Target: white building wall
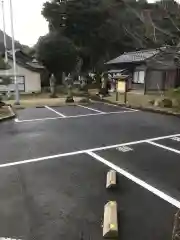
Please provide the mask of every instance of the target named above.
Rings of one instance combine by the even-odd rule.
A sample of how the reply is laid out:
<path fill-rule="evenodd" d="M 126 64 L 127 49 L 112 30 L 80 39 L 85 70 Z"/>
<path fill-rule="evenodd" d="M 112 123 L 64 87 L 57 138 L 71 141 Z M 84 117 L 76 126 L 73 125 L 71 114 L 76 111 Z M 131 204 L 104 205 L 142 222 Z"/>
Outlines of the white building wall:
<path fill-rule="evenodd" d="M 26 77 L 25 78 L 25 91 L 26 93 L 39 92 L 41 91 L 41 80 L 40 73 L 36 72 L 34 72 L 21 66 L 18 63 L 17 65 L 17 75 Z M 0 75 L 14 75 L 13 68 L 10 69 L 6 70 L 0 70 Z M 9 61 L 9 65 L 12 66 L 13 66 L 13 63 L 10 59 Z"/>

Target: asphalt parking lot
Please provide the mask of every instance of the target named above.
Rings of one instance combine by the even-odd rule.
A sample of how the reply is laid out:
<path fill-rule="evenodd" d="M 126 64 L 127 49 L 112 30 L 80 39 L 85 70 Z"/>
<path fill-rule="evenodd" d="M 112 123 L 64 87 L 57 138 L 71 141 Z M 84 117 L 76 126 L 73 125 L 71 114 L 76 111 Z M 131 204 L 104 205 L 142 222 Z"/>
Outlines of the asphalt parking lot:
<path fill-rule="evenodd" d="M 144 112 L 103 103 L 92 103 L 88 105 L 80 105 L 56 107 L 48 107 L 19 110 L 17 119 L 0 124 L 0 155 L 0 237 L 18 239 L 54 240 L 58 239 L 97 240 L 102 239 L 102 224 L 104 205 L 108 200 L 116 200 L 118 205 L 119 221 L 119 239 L 126 240 L 166 240 L 171 239 L 174 214 L 180 206 L 180 176 L 179 172 L 180 166 L 180 120 L 175 117 Z M 109 169 L 115 169 L 118 174 L 118 187 L 112 191 L 105 189 L 106 174 Z"/>

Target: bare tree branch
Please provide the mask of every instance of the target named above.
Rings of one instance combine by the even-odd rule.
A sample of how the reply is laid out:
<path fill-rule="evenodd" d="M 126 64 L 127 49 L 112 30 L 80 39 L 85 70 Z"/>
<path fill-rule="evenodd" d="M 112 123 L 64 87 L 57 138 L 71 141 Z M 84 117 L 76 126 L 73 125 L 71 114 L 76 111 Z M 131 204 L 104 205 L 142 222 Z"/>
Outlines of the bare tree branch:
<path fill-rule="evenodd" d="M 156 44 L 157 40 L 155 33 L 155 30 L 157 30 L 162 33 L 168 36 L 173 37 L 177 37 L 173 34 L 172 34 L 168 31 L 161 28 L 154 23 L 152 19 L 150 13 L 149 15 L 149 19 L 154 30 L 154 39 L 152 39 L 154 43 L 155 42 Z M 147 23 L 146 22 L 143 14 L 138 12 L 138 11 L 130 6 L 130 4 L 129 4 L 124 0 L 123 0 L 124 4 L 132 11 L 130 12 L 133 12 L 144 25 L 147 26 Z"/>
<path fill-rule="evenodd" d="M 143 16 L 140 16 L 142 15 L 137 12 L 139 11 L 135 11 L 137 10 L 133 8 L 124 0 L 123 1 L 124 3 L 131 11 L 132 12 L 137 16 L 142 23 L 145 23 L 144 20 Z"/>
<path fill-rule="evenodd" d="M 131 31 L 126 27 L 123 25 L 123 28 L 127 33 L 128 34 L 139 43 L 140 46 L 143 47 L 145 46 L 142 41 L 144 41 L 138 37 Z"/>
<path fill-rule="evenodd" d="M 162 8 L 166 13 L 168 17 L 168 18 L 177 31 L 180 32 L 180 28 L 178 28 L 178 27 L 174 21 L 171 17 L 167 10 L 163 5 L 164 4 L 160 4 L 160 5 Z"/>
<path fill-rule="evenodd" d="M 178 32 L 180 32 L 180 28 L 178 28 L 178 27 L 174 21 L 170 16 L 168 13 L 168 18 L 171 22 L 174 27 L 175 27 Z"/>
<path fill-rule="evenodd" d="M 157 29 L 153 28 L 153 32 L 154 40 L 155 44 L 157 41 L 156 34 L 156 30 Z"/>
<path fill-rule="evenodd" d="M 152 22 L 153 25 L 155 29 L 164 34 L 171 37 L 177 37 L 175 35 L 170 33 L 170 32 L 163 29 L 154 24 L 154 22 Z"/>

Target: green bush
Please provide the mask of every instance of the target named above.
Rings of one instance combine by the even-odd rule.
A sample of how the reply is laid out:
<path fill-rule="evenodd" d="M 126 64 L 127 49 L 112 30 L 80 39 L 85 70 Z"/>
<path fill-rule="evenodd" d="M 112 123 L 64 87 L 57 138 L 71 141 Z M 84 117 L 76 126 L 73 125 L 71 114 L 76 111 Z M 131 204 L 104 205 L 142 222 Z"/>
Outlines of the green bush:
<path fill-rule="evenodd" d="M 171 99 L 167 98 L 159 98 L 161 99 L 156 99 L 154 103 L 154 106 L 158 107 L 162 107 L 171 108 L 173 105 L 173 101 Z"/>
<path fill-rule="evenodd" d="M 171 89 L 167 92 L 167 94 L 166 95 L 172 99 L 174 109 L 175 108 L 180 109 L 180 87 L 177 88 Z"/>
<path fill-rule="evenodd" d="M 173 89 L 173 91 L 175 94 L 179 94 L 180 96 L 180 87 Z"/>
<path fill-rule="evenodd" d="M 162 107 L 164 107 L 171 108 L 173 104 L 172 105 L 172 100 L 167 98 L 162 99 L 159 103 L 159 106 Z"/>
<path fill-rule="evenodd" d="M 174 98 L 175 97 L 180 97 L 180 87 L 172 89 L 171 89 L 167 91 L 166 95 Z"/>

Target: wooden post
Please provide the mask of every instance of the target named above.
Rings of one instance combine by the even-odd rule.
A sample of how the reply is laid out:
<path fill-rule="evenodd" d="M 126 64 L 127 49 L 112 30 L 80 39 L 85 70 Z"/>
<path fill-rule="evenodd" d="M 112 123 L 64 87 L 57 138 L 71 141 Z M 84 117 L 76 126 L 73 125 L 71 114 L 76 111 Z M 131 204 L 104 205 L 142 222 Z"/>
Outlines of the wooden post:
<path fill-rule="evenodd" d="M 144 83 L 144 95 L 146 95 L 146 78 L 145 76 Z"/>
<path fill-rule="evenodd" d="M 124 98 L 124 102 L 126 105 L 127 99 L 127 81 L 125 79 L 125 87 Z"/>
<path fill-rule="evenodd" d="M 146 95 L 147 88 L 148 74 L 150 70 L 148 69 L 150 68 L 147 68 L 145 73 L 144 82 L 144 95 Z"/>
<path fill-rule="evenodd" d="M 119 94 L 117 90 L 116 91 L 116 101 L 119 101 Z"/>
<path fill-rule="evenodd" d="M 117 85 L 118 84 L 118 80 L 116 80 L 116 101 L 119 101 L 119 95 Z"/>

